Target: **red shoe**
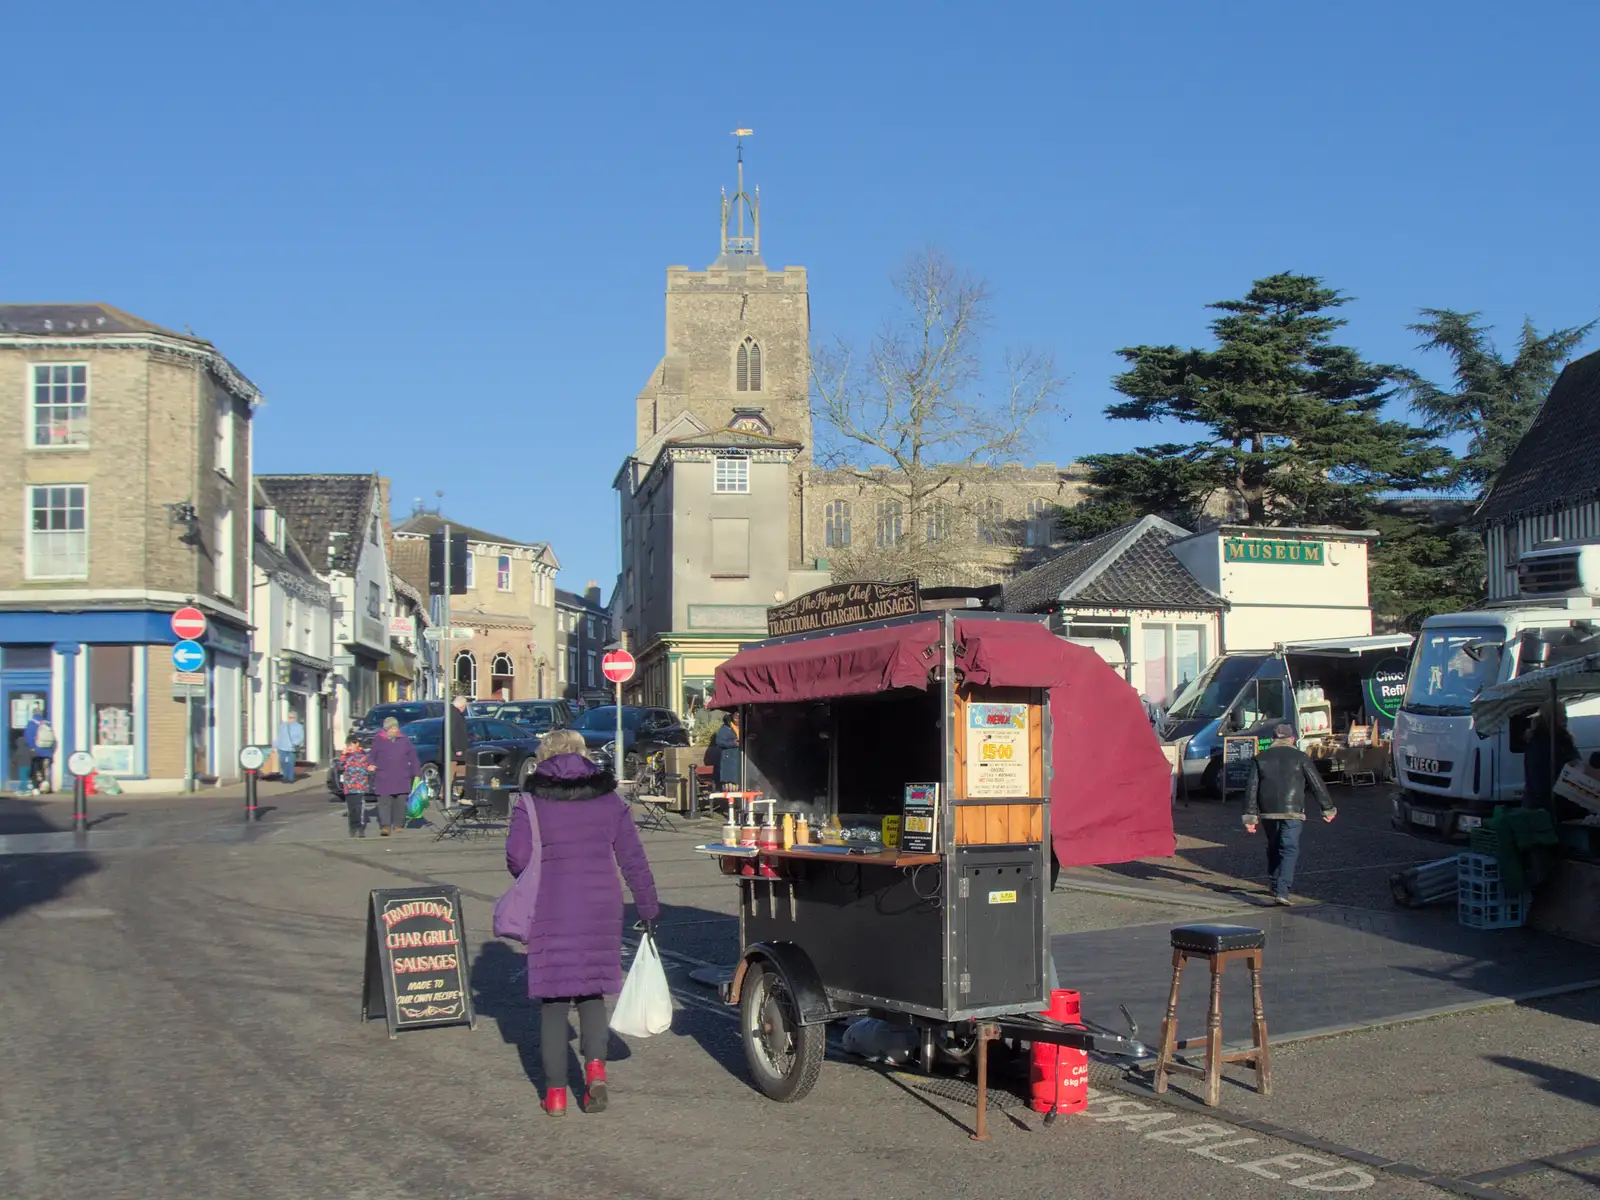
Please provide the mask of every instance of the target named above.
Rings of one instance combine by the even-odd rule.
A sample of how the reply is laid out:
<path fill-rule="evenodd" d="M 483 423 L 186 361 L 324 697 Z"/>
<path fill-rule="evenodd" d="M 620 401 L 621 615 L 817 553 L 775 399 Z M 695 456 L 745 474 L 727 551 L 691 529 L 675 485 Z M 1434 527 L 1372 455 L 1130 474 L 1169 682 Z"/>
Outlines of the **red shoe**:
<path fill-rule="evenodd" d="M 541 1106 L 548 1115 L 554 1117 L 566 1116 L 567 1110 L 568 1093 L 564 1086 L 559 1088 L 548 1088 Z"/>
<path fill-rule="evenodd" d="M 586 1087 L 583 1108 L 586 1113 L 598 1113 L 604 1111 L 608 1101 L 606 1071 L 606 1063 L 602 1060 L 590 1060 L 585 1067 Z"/>

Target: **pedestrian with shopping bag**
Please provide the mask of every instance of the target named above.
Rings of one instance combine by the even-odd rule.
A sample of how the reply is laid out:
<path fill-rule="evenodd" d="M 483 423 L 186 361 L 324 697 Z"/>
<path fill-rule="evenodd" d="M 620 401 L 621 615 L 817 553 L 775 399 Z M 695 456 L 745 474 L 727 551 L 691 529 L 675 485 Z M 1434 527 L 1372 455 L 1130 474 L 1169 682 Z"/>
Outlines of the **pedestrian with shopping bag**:
<path fill-rule="evenodd" d="M 574 730 L 557 730 L 544 737 L 530 786 L 513 810 L 506 848 L 508 871 L 518 879 L 495 910 L 495 932 L 524 942 L 527 947 L 527 994 L 541 1003 L 540 1041 L 545 1081 L 544 1111 L 551 1116 L 564 1116 L 567 1109 L 569 1010 L 577 1006 L 584 1079 L 583 1110 L 600 1113 L 608 1103 L 606 1064 L 608 1029 L 603 994 L 621 991 L 623 896 L 616 869 L 620 866 L 651 944 L 660 908 L 653 875 L 628 807 L 616 792 L 614 776 L 585 757 L 583 736 Z"/>
<path fill-rule="evenodd" d="M 397 718 L 389 717 L 384 720 L 382 729 L 373 739 L 368 753 L 372 766 L 373 790 L 377 798 L 377 810 L 380 836 L 388 837 L 404 825 L 408 800 L 414 782 L 421 773 L 419 759 L 414 746 L 401 729 Z"/>

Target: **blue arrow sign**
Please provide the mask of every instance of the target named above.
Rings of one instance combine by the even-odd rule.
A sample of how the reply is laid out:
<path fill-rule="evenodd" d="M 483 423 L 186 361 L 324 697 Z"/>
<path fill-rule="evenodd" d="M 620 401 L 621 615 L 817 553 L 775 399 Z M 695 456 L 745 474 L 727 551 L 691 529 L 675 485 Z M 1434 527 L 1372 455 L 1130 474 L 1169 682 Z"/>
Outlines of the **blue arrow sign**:
<path fill-rule="evenodd" d="M 173 665 L 179 671 L 190 672 L 202 670 L 206 661 L 206 652 L 200 644 L 191 640 L 185 640 L 174 645 L 171 654 Z"/>

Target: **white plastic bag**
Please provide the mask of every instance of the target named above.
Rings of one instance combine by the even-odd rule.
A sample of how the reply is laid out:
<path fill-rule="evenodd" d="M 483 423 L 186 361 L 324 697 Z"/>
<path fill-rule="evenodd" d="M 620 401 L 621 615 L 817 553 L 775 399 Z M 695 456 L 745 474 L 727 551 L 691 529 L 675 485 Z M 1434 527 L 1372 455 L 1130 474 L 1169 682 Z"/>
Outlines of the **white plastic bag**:
<path fill-rule="evenodd" d="M 611 1029 L 624 1036 L 644 1038 L 665 1032 L 671 1028 L 673 1006 L 667 978 L 653 937 L 646 933 L 641 941 L 618 998 L 610 1023 Z"/>

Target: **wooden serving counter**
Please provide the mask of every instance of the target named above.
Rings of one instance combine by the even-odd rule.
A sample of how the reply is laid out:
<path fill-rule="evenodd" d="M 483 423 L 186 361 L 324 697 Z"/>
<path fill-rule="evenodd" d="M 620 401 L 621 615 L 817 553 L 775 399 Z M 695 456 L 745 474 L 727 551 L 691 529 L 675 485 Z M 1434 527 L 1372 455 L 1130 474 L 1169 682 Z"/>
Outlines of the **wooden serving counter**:
<path fill-rule="evenodd" d="M 810 849 L 800 846 L 787 850 L 761 850 L 758 857 L 844 864 L 870 864 L 891 867 L 909 867 L 934 864 L 942 862 L 942 856 L 935 854 L 917 854 L 888 850 L 867 854 L 841 853 L 819 847 Z"/>

